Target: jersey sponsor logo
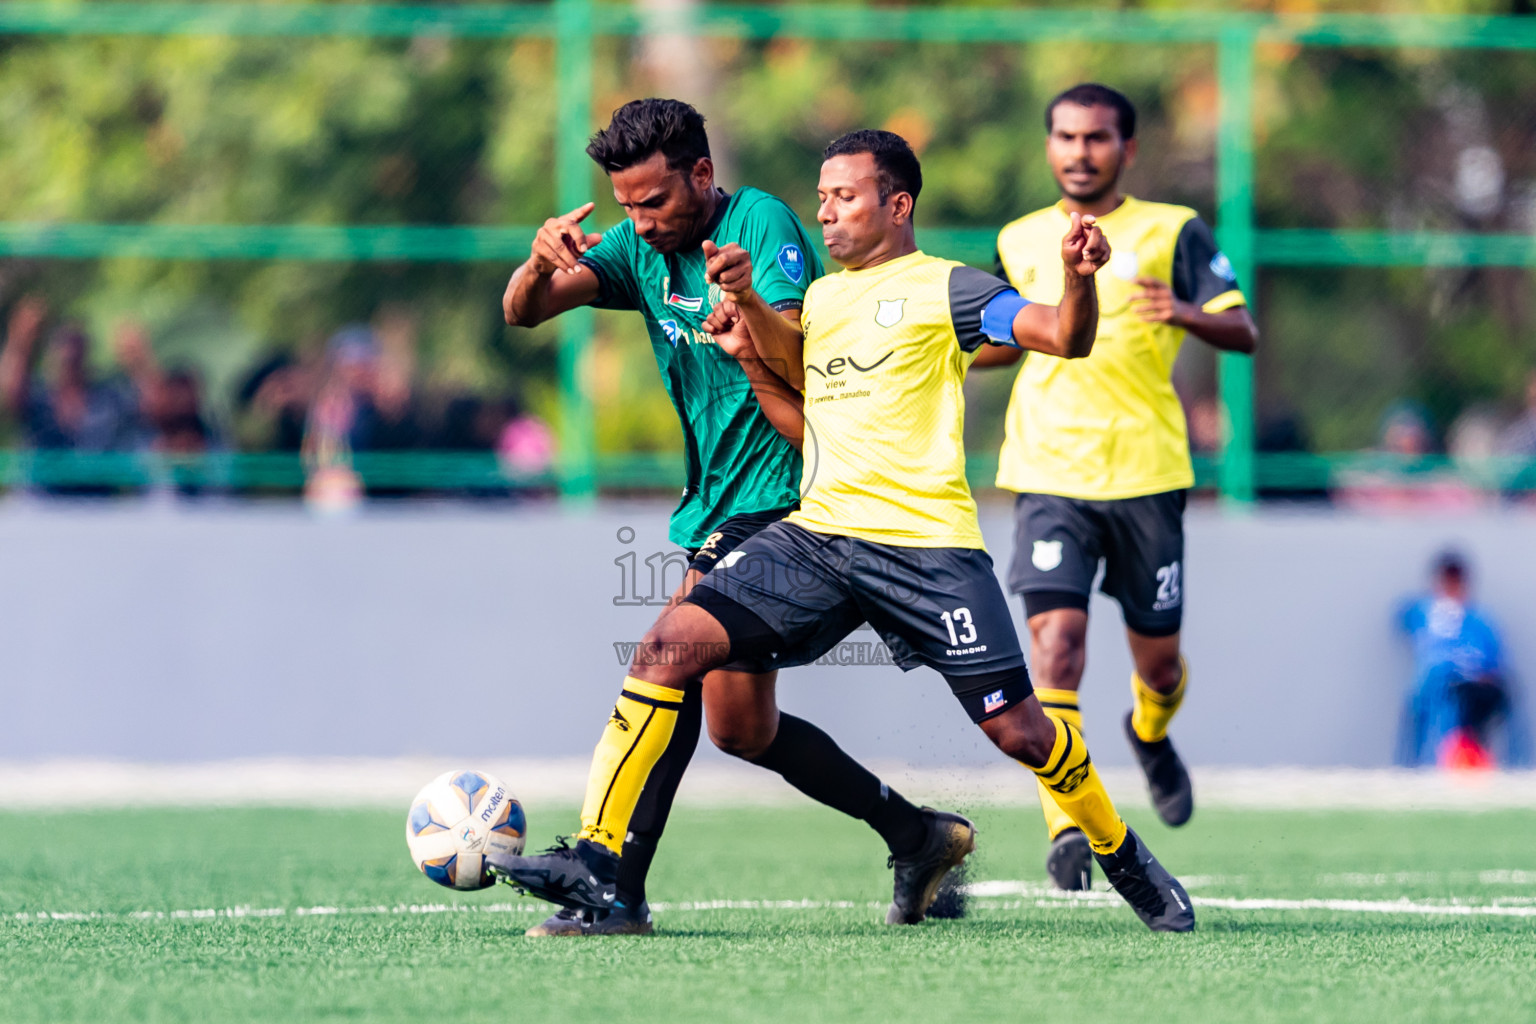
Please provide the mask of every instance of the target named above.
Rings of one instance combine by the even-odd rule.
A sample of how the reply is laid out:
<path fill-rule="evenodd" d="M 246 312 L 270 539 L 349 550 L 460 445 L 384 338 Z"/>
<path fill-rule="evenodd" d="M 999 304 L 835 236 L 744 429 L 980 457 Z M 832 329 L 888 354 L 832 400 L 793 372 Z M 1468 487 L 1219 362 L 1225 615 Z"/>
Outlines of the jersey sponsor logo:
<path fill-rule="evenodd" d="M 685 336 L 683 328 L 675 321 L 668 319 L 658 320 L 659 326 L 673 347 L 676 347 Z"/>
<path fill-rule="evenodd" d="M 991 714 L 1005 707 L 1007 703 L 1003 690 L 998 690 L 983 697 L 983 707 L 984 713 Z"/>
<path fill-rule="evenodd" d="M 1033 542 L 1032 557 L 1032 563 L 1039 570 L 1045 572 L 1051 571 L 1060 565 L 1062 561 L 1063 542 L 1059 540 L 1051 541 L 1037 540 Z"/>
<path fill-rule="evenodd" d="M 688 297 L 680 295 L 674 292 L 669 294 L 667 300 L 667 305 L 674 305 L 682 309 L 692 312 L 701 312 L 705 300 L 701 297 Z"/>
<path fill-rule="evenodd" d="M 1109 268 L 1113 275 L 1125 281 L 1132 281 L 1139 275 L 1139 261 L 1137 253 L 1133 250 L 1116 250 L 1112 253 Z"/>
<path fill-rule="evenodd" d="M 867 373 L 872 371 L 889 359 L 894 353 L 894 348 L 869 366 L 861 365 L 855 360 L 850 357 L 835 357 L 829 361 L 824 368 L 812 363 L 806 363 L 806 369 L 816 372 L 820 377 L 827 378 L 836 377 L 842 374 L 850 368 L 862 373 Z"/>
<path fill-rule="evenodd" d="M 741 560 L 745 556 L 745 552 L 741 550 L 734 550 L 721 559 L 718 567 L 721 569 L 729 569 Z"/>
<path fill-rule="evenodd" d="M 877 300 L 877 308 L 874 318 L 877 325 L 886 328 L 893 327 L 903 319 L 905 298 L 887 300 Z"/>
<path fill-rule="evenodd" d="M 1236 282 L 1235 270 L 1229 258 L 1222 252 L 1218 251 L 1209 263 L 1209 267 L 1213 274 L 1229 282 Z"/>
<path fill-rule="evenodd" d="M 792 282 L 799 284 L 803 279 L 805 272 L 805 265 L 803 255 L 798 247 L 792 244 L 783 245 L 777 255 L 777 262 L 783 272 Z"/>

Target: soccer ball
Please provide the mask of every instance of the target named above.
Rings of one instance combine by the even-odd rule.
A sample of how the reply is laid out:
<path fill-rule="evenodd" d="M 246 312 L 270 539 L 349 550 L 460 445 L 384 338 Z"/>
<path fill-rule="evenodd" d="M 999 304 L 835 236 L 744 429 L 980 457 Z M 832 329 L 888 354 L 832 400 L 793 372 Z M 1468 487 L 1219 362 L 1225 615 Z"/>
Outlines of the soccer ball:
<path fill-rule="evenodd" d="M 522 806 L 502 782 L 484 771 L 456 770 L 442 774 L 422 789 L 413 800 L 406 823 L 406 839 L 413 861 L 428 878 L 444 886 L 460 890 L 480 890 L 496 883 L 483 860 L 487 853 L 521 854 L 525 844 L 526 820 Z"/>

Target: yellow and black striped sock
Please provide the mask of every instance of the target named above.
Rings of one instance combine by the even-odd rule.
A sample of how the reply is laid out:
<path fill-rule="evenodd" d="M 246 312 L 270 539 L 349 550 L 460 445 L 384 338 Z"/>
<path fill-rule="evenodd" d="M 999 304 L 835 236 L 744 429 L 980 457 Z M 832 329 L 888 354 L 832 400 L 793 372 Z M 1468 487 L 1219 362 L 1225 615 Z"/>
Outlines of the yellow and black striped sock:
<path fill-rule="evenodd" d="M 629 825 L 650 772 L 668 747 L 686 692 L 629 677 L 626 681 L 594 754 L 584 803 L 580 836 L 602 844 L 616 853 L 621 853 Z"/>
<path fill-rule="evenodd" d="M 1092 764 L 1086 745 L 1077 729 L 1061 719 L 1052 719 L 1057 729 L 1056 741 L 1044 767 L 1031 769 L 1049 790 L 1053 800 L 1084 833 L 1094 851 L 1103 854 L 1113 853 L 1123 843 L 1127 830 Z"/>
<path fill-rule="evenodd" d="M 1172 720 L 1182 703 L 1189 679 L 1189 671 L 1186 660 L 1180 657 L 1181 677 L 1176 689 L 1166 694 L 1157 692 L 1150 687 L 1134 671 L 1131 680 L 1133 696 L 1132 727 L 1138 737 L 1145 742 L 1156 742 L 1165 738 Z"/>
<path fill-rule="evenodd" d="M 1036 687 L 1034 692 L 1047 716 L 1069 724 L 1082 733 L 1082 718 L 1079 706 L 1079 693 L 1074 690 L 1043 688 Z M 1049 837 L 1052 841 L 1068 828 L 1076 827 L 1070 815 L 1058 805 L 1044 782 L 1037 775 L 1037 786 Z"/>

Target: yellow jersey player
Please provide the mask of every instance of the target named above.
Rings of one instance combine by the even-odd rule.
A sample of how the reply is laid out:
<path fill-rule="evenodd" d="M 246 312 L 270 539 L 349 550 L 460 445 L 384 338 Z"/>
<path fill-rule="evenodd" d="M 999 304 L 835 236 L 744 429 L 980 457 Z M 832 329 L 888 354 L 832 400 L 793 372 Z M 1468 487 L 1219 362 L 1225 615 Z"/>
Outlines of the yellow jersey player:
<path fill-rule="evenodd" d="M 1187 932 L 1195 922 L 1187 894 L 1122 821 L 1104 789 L 1075 725 L 1046 715 L 1034 694 L 1002 588 L 985 551 L 964 470 L 962 382 L 976 352 L 990 341 L 1075 359 L 1089 353 L 1096 330 L 1097 300 L 1093 280 L 1110 251 L 1092 217 L 1072 216 L 1059 247 L 1060 306 L 1032 303 L 989 274 L 918 251 L 911 216 L 922 182 L 919 163 L 904 139 L 886 131 L 858 131 L 834 141 L 823 154 L 818 217 L 828 251 L 845 269 L 808 286 L 800 326 L 775 313 L 756 290 L 751 255 L 738 246 L 723 246 L 711 256 L 708 274 L 724 294 L 705 326 L 733 351 L 748 345 L 805 393 L 804 460 L 800 509 L 744 540 L 647 634 L 623 688 L 655 702 L 677 701 L 687 681 L 725 666 L 756 673 L 813 662 L 865 621 L 875 628 L 904 670 L 928 665 L 943 675 L 963 708 L 1002 752 L 1030 767 L 1086 836 L 1107 877 L 1151 929 Z M 921 922 L 942 879 L 974 847 L 975 827 L 959 815 L 926 812 L 931 829 L 920 850 L 894 859 L 895 883 L 888 924 Z M 554 851 L 541 857 L 491 858 L 492 866 L 510 880 L 533 887 L 571 874 L 581 851 Z M 762 725 L 770 729 L 775 710 L 766 705 Z M 634 758 L 654 757 L 637 745 Z"/>
<path fill-rule="evenodd" d="M 1188 686 L 1188 667 L 1179 650 L 1184 581 L 1183 513 L 1187 489 L 1194 483 L 1183 411 L 1170 376 L 1186 332 L 1221 350 L 1251 353 L 1258 337 L 1230 263 L 1217 247 L 1210 228 L 1187 207 L 1138 200 L 1119 192 L 1120 177 L 1136 156 L 1135 110 L 1125 95 L 1101 85 L 1084 83 L 1057 96 L 1046 109 L 1047 156 L 1062 195 L 1061 202 L 1008 224 L 998 237 L 999 274 L 1029 299 L 1052 303 L 1061 292 L 1053 269 L 1055 240 L 1074 217 L 1094 216 L 1114 243 L 1115 255 L 1099 280 L 1102 309 L 1093 354 L 1085 360 L 1027 359 L 1018 374 L 1009 407 L 996 484 L 1018 494 L 1009 589 L 1023 596 L 1038 696 L 1049 714 L 1080 727 L 1078 691 L 1083 670 L 1090 590 L 1103 562 L 1102 590 L 1121 604 L 1133 663 L 1133 706 L 1123 724 L 1162 820 L 1173 827 L 1187 822 L 1194 807 L 1189 776 L 1166 734 Z M 1052 844 L 1046 865 L 1056 885 L 1073 891 L 1090 887 L 1090 843 L 1044 786 L 1040 792 Z"/>

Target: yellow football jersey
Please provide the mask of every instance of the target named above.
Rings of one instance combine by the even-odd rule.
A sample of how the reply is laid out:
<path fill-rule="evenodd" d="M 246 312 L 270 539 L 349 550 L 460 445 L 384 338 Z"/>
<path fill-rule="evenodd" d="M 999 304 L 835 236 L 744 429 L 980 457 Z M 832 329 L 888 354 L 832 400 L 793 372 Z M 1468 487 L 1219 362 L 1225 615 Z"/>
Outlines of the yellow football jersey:
<path fill-rule="evenodd" d="M 803 310 L 806 418 L 801 507 L 787 518 L 812 531 L 907 547 L 984 548 L 974 501 L 965 476 L 963 380 L 976 351 L 987 340 L 980 325 L 987 302 L 1012 288 L 990 274 L 916 251 L 866 270 L 847 270 L 818 279 L 806 291 Z"/>
<path fill-rule="evenodd" d="M 1169 281 L 1176 296 L 1214 313 L 1245 304 L 1230 264 L 1207 227 L 1190 208 L 1126 198 L 1119 208 L 1097 219 L 1112 249 L 1111 263 L 1097 274 L 1101 324 L 1091 356 L 1076 361 L 1031 354 L 1018 372 L 1008 410 L 996 485 L 1009 490 L 1092 500 L 1124 499 L 1190 487 L 1194 484 L 1184 414 L 1170 377 L 1186 331 L 1168 325 L 1142 322 L 1131 307 L 1138 275 Z M 1059 245 L 1069 226 L 1069 216 L 1060 202 L 1008 224 L 998 236 L 999 269 L 1027 300 L 1059 304 L 1064 284 Z"/>

